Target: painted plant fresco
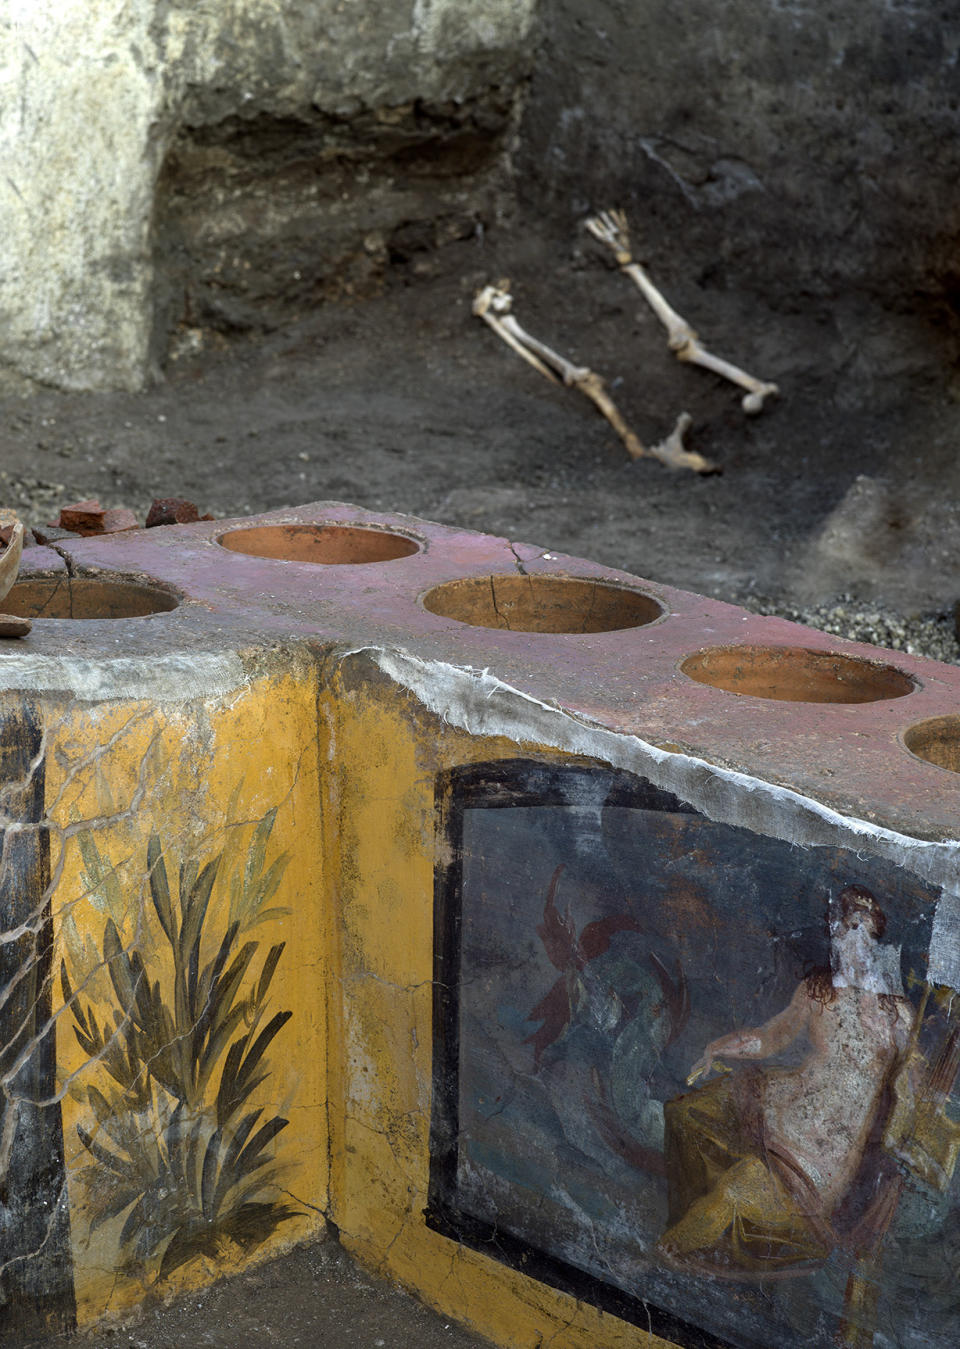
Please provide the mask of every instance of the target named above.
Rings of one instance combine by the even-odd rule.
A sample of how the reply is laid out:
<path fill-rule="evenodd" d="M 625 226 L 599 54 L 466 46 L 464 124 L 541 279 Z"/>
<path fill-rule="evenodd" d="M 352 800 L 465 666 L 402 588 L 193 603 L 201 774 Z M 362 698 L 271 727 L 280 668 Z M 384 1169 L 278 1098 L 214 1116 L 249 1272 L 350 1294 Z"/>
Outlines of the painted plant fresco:
<path fill-rule="evenodd" d="M 438 994 L 431 1223 L 682 1344 L 954 1346 L 960 1310 L 960 1181 L 956 1174 L 960 1140 L 960 1008 L 953 1005 L 960 974 L 937 945 L 936 924 L 956 920 L 957 901 L 888 862 L 842 849 L 805 849 L 708 820 L 674 798 L 629 775 L 592 767 L 553 767 L 526 761 L 456 770 L 440 784 L 445 863 L 437 875 Z"/>
<path fill-rule="evenodd" d="M 64 916 L 64 955 L 57 975 L 64 1011 L 86 1066 L 72 1074 L 69 1088 L 79 1149 L 71 1166 L 90 1240 L 110 1252 L 117 1273 L 143 1287 L 163 1287 L 177 1270 L 198 1258 L 225 1259 L 250 1253 L 302 1210 L 288 1201 L 282 1186 L 290 1167 L 277 1158 L 274 1144 L 289 1120 L 264 1103 L 284 1090 L 270 1053 L 293 1013 L 274 1007 L 270 990 L 284 951 L 283 941 L 266 946 L 255 930 L 286 912 L 271 905 L 289 860 L 283 853 L 267 863 L 268 847 L 277 812 L 271 808 L 257 823 L 226 826 L 227 846 L 177 859 L 156 832 L 148 835 L 140 872 L 131 891 L 128 868 L 118 869 L 101 850 L 92 830 L 77 833 L 86 897 L 102 915 L 101 935 L 80 937 L 69 914 Z M 137 923 L 138 941 L 130 940 L 131 920 Z"/>

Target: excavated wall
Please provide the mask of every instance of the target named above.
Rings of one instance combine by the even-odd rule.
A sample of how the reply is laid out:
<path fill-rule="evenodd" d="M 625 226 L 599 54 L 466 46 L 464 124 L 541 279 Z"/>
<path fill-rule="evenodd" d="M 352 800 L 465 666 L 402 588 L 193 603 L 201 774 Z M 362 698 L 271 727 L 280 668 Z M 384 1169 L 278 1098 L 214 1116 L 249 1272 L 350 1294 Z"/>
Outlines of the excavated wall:
<path fill-rule="evenodd" d="M 630 210 L 642 252 L 665 278 L 682 271 L 702 286 L 761 291 L 775 307 L 790 309 L 857 288 L 896 310 L 919 310 L 953 329 L 960 286 L 960 15 L 950 6 L 881 0 L 772 0 L 761 8 L 732 0 L 385 0 L 379 4 L 245 0 L 190 5 L 174 0 L 0 0 L 0 155 L 0 230 L 5 246 L 0 281 L 0 385 L 137 389 L 199 330 L 246 332 L 275 327 L 326 299 L 373 294 L 391 266 L 416 278 L 425 257 L 446 242 L 498 228 L 515 198 L 567 238 L 586 209 L 620 203 Z"/>
<path fill-rule="evenodd" d="M 384 0 L 376 6 L 321 0 L 306 7 L 291 0 L 227 0 L 223 3 L 179 3 L 175 0 L 1 0 L 0 63 L 5 92 L 0 107 L 0 233 L 5 245 L 0 287 L 0 365 L 8 385 L 45 383 L 68 388 L 138 388 L 156 367 L 168 328 L 197 314 L 214 326 L 248 327 L 252 306 L 266 322 L 356 279 L 368 282 L 396 229 L 424 218 L 440 233 L 471 228 L 490 204 L 519 85 L 528 73 L 534 0 Z"/>
<path fill-rule="evenodd" d="M 951 308 L 960 287 L 960 11 L 953 5 L 902 0 L 768 0 L 760 6 L 740 0 L 546 0 L 541 8 L 542 33 L 518 160 L 524 197 L 544 214 L 572 222 L 591 207 L 620 203 L 645 224 L 642 247 L 652 257 L 680 260 L 708 285 L 754 287 L 776 301 L 793 304 L 846 287 L 862 288 L 902 308 L 924 298 Z"/>

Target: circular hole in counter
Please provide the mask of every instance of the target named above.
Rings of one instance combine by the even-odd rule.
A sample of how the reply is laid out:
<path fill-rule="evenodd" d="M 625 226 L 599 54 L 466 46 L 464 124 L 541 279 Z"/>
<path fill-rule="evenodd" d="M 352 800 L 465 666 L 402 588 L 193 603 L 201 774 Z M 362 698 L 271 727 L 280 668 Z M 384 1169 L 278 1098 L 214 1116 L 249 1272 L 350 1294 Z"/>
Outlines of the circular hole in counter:
<path fill-rule="evenodd" d="M 116 578 L 96 577 L 74 577 L 60 576 L 27 578 L 17 582 L 0 602 L 3 612 L 19 617 L 31 619 L 104 620 L 135 618 L 171 611 L 178 607 L 180 600 L 176 594 L 161 587 Z"/>
<path fill-rule="evenodd" d="M 388 562 L 408 557 L 420 551 L 420 546 L 416 541 L 401 534 L 377 528 L 327 524 L 323 525 L 290 525 L 258 526 L 230 531 L 219 538 L 219 543 L 228 550 L 263 558 L 326 565 L 351 565 Z"/>
<path fill-rule="evenodd" d="M 896 667 L 838 653 L 783 646 L 745 645 L 704 649 L 686 658 L 679 666 L 683 674 L 700 683 L 736 694 L 774 700 L 815 703 L 858 704 L 899 698 L 911 693 L 917 685 L 911 677 Z"/>
<path fill-rule="evenodd" d="M 902 739 L 905 746 L 916 757 L 936 766 L 956 773 L 960 772 L 960 716 L 951 714 L 922 721 L 908 728 L 903 734 Z"/>
<path fill-rule="evenodd" d="M 580 634 L 605 632 L 646 626 L 663 615 L 665 609 L 658 601 L 642 592 L 600 580 L 549 575 L 525 575 L 509 573 L 459 579 L 437 586 L 423 596 L 421 602 L 429 612 L 473 626 L 519 632 Z"/>

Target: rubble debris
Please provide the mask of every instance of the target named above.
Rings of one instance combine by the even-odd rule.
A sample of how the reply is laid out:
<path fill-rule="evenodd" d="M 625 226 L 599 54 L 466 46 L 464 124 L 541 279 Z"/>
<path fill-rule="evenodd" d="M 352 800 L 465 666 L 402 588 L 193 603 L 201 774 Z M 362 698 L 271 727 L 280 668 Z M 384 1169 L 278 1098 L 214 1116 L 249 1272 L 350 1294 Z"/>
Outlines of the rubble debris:
<path fill-rule="evenodd" d="M 512 299 L 507 280 L 488 286 L 477 292 L 473 305 L 473 314 L 484 320 L 501 339 L 551 381 L 557 382 L 555 370 L 565 385 L 576 388 L 591 400 L 616 431 L 632 458 L 654 457 L 672 468 L 687 468 L 702 474 L 719 472 L 719 466 L 698 453 L 683 448 L 683 436 L 691 424 L 691 418 L 685 412 L 678 418 L 673 431 L 664 441 L 649 447 L 645 446 L 628 426 L 608 393 L 603 378 L 587 367 L 576 366 L 524 330 L 511 313 Z"/>
<path fill-rule="evenodd" d="M 586 219 L 585 226 L 594 237 L 613 251 L 621 271 L 634 281 L 667 331 L 669 347 L 680 361 L 694 363 L 719 375 L 746 390 L 741 404 L 745 412 L 754 416 L 762 411 L 766 399 L 780 394 L 777 384 L 758 380 L 729 362 L 712 354 L 701 345 L 697 333 L 668 303 L 663 295 L 653 284 L 643 267 L 632 259 L 627 218 L 622 210 L 610 210 Z"/>
<path fill-rule="evenodd" d="M 186 499 L 170 497 L 154 499 L 146 518 L 145 527 L 150 528 L 167 525 L 191 523 L 214 517 L 208 516 L 201 517 L 196 504 Z"/>
<path fill-rule="evenodd" d="M 61 528 L 69 530 L 82 536 L 98 535 L 104 532 L 103 526 L 105 511 L 97 499 L 88 499 L 61 508 L 57 524 Z"/>
<path fill-rule="evenodd" d="M 65 531 L 71 536 L 87 537 L 128 531 L 140 528 L 140 523 L 133 511 L 124 507 L 104 508 L 97 499 L 89 499 L 61 508 L 57 524 L 48 526 L 41 530 L 45 541 L 54 541 L 52 535 L 58 531 Z"/>
<path fill-rule="evenodd" d="M 11 541 L 15 531 L 15 524 L 0 525 L 0 542 L 5 548 Z M 23 547 L 29 547 L 36 545 L 38 542 L 35 532 L 25 528 L 23 536 Z"/>
<path fill-rule="evenodd" d="M 126 508 L 106 509 L 103 514 L 102 533 L 114 533 L 137 529 L 140 527 L 139 522 L 133 512 Z"/>
<path fill-rule="evenodd" d="M 81 537 L 76 531 L 61 528 L 57 525 L 42 525 L 33 527 L 32 533 L 36 543 L 42 546 L 50 546 L 75 540 Z M 2 531 L 0 531 L 0 537 L 2 537 Z"/>
<path fill-rule="evenodd" d="M 877 600 L 858 598 L 847 592 L 810 604 L 776 600 L 764 595 L 751 595 L 743 601 L 744 607 L 757 614 L 774 615 L 850 640 L 947 663 L 960 664 L 960 635 L 955 629 L 954 613 L 949 611 L 904 614 Z"/>

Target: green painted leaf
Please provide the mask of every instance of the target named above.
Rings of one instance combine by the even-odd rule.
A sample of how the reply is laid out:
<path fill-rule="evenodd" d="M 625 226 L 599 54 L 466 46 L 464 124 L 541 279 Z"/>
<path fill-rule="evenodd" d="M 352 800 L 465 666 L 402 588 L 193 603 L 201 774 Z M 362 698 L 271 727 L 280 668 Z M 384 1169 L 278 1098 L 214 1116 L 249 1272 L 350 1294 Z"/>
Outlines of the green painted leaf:
<path fill-rule="evenodd" d="M 210 1137 L 205 1151 L 202 1170 L 201 1185 L 201 1208 L 204 1216 L 209 1222 L 214 1216 L 214 1210 L 213 1206 L 220 1158 L 220 1152 L 223 1135 L 222 1130 L 217 1129 Z"/>
<path fill-rule="evenodd" d="M 236 1169 L 239 1174 L 248 1175 L 271 1159 L 262 1155 L 263 1151 L 283 1129 L 288 1126 L 289 1120 L 279 1117 L 275 1117 L 259 1129 L 237 1158 Z"/>
<path fill-rule="evenodd" d="M 170 895 L 169 882 L 163 857 L 161 844 L 158 836 L 153 832 L 148 840 L 147 865 L 151 895 L 155 910 L 165 935 L 172 946 L 176 944 L 177 934 Z"/>
<path fill-rule="evenodd" d="M 136 986 L 129 958 L 123 949 L 119 933 L 112 919 L 108 919 L 104 931 L 103 946 L 111 981 L 125 1015 L 132 1015 L 136 997 Z"/>
<path fill-rule="evenodd" d="M 123 912 L 122 889 L 115 868 L 104 861 L 97 847 L 92 832 L 85 830 L 76 835 L 82 859 L 85 877 L 90 899 L 96 908 L 118 918 Z"/>
<path fill-rule="evenodd" d="M 264 1000 L 280 957 L 284 949 L 285 943 L 279 943 L 271 948 L 262 968 L 260 978 L 258 982 L 255 1000 L 257 1004 L 261 1004 Z"/>

